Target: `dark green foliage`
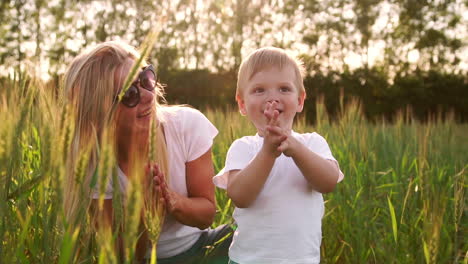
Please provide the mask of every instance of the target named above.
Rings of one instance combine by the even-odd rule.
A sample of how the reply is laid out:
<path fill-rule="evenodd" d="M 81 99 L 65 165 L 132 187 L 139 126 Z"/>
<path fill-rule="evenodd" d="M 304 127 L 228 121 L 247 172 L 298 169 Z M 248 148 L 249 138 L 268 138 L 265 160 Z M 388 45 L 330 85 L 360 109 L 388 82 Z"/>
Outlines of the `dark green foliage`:
<path fill-rule="evenodd" d="M 195 108 L 210 109 L 231 107 L 235 106 L 235 99 L 236 75 L 228 72 L 223 74 L 218 74 L 212 73 L 206 70 L 195 70 L 193 71 L 177 71 L 169 72 L 167 76 L 161 76 L 161 81 L 167 84 L 166 91 L 166 98 L 169 103 L 174 104 L 172 103 L 188 104 L 194 106 Z"/>
<path fill-rule="evenodd" d="M 73 1 L 61 0 L 49 3 L 42 0 L 23 0 L 19 1 L 0 1 L 0 67 L 35 74 L 33 68 L 48 62 L 48 67 L 42 69 L 52 80 L 53 86 L 59 88 L 61 74 L 73 57 L 90 44 L 119 38 L 138 47 L 151 29 L 161 25 L 161 31 L 148 60 L 158 66 L 159 79 L 167 85 L 167 97 L 169 102 L 190 104 L 199 108 L 224 108 L 234 106 L 236 74 L 241 60 L 255 48 L 272 45 L 296 51 L 303 60 L 308 74 L 305 80 L 308 96 L 305 112 L 312 123 L 315 116 L 315 100 L 323 96 L 330 116 L 334 120 L 342 110 L 342 104 L 353 98 L 360 99 L 366 117 L 375 120 L 384 117 L 390 121 L 396 112 L 411 109 L 417 118 L 422 120 L 438 115 L 442 118 L 453 111 L 458 121 L 467 121 L 467 86 L 466 69 L 459 67 L 466 64 L 466 56 L 461 53 L 465 45 L 463 31 L 462 5 L 467 5 L 459 1 L 406 1 L 356 0 L 331 1 L 289 0 L 280 5 L 274 1 L 202 1 L 187 0 L 178 2 L 141 0 L 137 1 Z M 380 60 L 374 60 L 370 50 L 378 43 L 384 46 L 378 55 Z M 351 52 L 358 56 L 358 65 L 353 67 L 345 59 Z M 418 52 L 417 61 L 408 61 L 409 52 Z M 27 44 L 34 47 L 29 50 L 23 47 Z"/>
<path fill-rule="evenodd" d="M 331 119 L 336 119 L 343 110 L 343 106 L 356 98 L 361 102 L 365 116 L 371 120 L 379 120 L 384 119 L 392 121 L 398 113 L 408 111 L 413 112 L 413 117 L 423 121 L 436 118 L 443 119 L 454 116 L 456 121 L 463 122 L 468 122 L 468 77 L 450 73 L 441 73 L 437 71 L 417 71 L 411 74 L 400 73 L 389 83 L 387 73 L 378 68 L 366 69 L 362 68 L 351 72 L 329 72 L 328 74 L 318 73 L 312 76 L 307 76 L 304 80 L 307 96 L 304 112 L 309 122 L 314 123 L 316 114 L 315 104 L 318 99 L 323 97 L 327 112 Z M 174 71 L 161 76 L 161 81 L 167 84 L 166 91 L 166 98 L 169 103 L 182 103 L 191 105 L 197 108 L 208 109 L 236 107 L 235 99 L 236 77 L 234 73 L 215 74 L 205 70 L 183 71 Z"/>

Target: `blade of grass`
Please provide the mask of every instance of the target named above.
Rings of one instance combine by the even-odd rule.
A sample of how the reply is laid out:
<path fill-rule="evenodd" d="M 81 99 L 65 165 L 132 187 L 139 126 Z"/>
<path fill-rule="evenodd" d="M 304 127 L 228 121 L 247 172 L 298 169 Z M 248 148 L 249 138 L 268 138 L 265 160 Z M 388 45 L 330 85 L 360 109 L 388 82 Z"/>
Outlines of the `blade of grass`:
<path fill-rule="evenodd" d="M 389 209 L 391 217 L 392 227 L 394 239 L 395 243 L 397 243 L 398 238 L 397 233 L 398 235 L 398 230 L 396 218 L 395 210 L 393 205 L 390 199 L 390 197 L 387 197 Z"/>
<path fill-rule="evenodd" d="M 72 234 L 68 233 L 70 232 L 65 232 L 65 233 L 63 237 L 62 243 L 60 251 L 60 254 L 58 262 L 60 264 L 65 264 L 72 263 L 72 257 L 73 249 L 75 246 L 78 236 L 79 232 L 79 228 L 76 228 Z"/>

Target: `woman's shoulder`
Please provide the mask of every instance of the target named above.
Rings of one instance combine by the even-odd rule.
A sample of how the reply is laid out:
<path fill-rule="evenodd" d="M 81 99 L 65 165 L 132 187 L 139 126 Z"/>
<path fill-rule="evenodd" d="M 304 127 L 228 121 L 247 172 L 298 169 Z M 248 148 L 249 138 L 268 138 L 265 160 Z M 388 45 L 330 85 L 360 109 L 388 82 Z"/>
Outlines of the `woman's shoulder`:
<path fill-rule="evenodd" d="M 204 116 L 200 111 L 187 105 L 175 105 L 173 106 L 161 106 L 158 110 L 164 119 L 164 120 L 179 119 L 183 120 L 184 119 L 188 119 L 199 116 Z"/>
<path fill-rule="evenodd" d="M 209 134 L 213 133 L 217 134 L 217 130 L 204 114 L 198 110 L 184 105 L 180 105 L 176 106 L 168 106 L 160 107 L 159 119 L 165 126 L 169 128 L 173 128 L 177 133 L 187 134 L 193 134 L 194 130 L 200 133 L 205 133 Z"/>

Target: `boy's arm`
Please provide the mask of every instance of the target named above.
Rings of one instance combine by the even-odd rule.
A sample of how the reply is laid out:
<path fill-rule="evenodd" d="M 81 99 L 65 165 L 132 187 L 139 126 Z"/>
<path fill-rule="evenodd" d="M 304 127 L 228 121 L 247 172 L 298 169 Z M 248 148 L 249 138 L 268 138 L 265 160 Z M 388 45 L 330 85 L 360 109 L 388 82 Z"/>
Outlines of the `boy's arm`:
<path fill-rule="evenodd" d="M 293 152 L 292 150 L 291 156 L 298 167 L 302 173 L 313 189 L 321 193 L 328 193 L 333 191 L 337 183 L 339 175 L 339 169 L 333 161 L 325 159 L 319 155 L 315 153 L 299 142 L 291 136 L 292 140 L 296 141 L 297 145 Z"/>
<path fill-rule="evenodd" d="M 337 165 L 333 161 L 325 159 L 319 155 L 313 152 L 291 135 L 291 133 L 287 133 L 287 137 L 281 144 L 277 150 L 280 151 L 287 156 L 291 157 L 313 189 L 321 193 L 328 193 L 333 191 L 337 183 L 340 171 Z M 269 132 L 278 135 L 286 135 L 286 134 L 279 126 L 268 128 Z"/>
<path fill-rule="evenodd" d="M 238 208 L 246 208 L 250 206 L 255 199 L 256 199 L 268 177 L 276 159 L 276 157 L 270 153 L 267 153 L 263 148 L 252 161 L 242 170 L 235 170 L 229 171 L 228 178 L 227 194 Z"/>
<path fill-rule="evenodd" d="M 248 208 L 257 197 L 264 185 L 271 171 L 276 159 L 282 153 L 277 149 L 286 138 L 285 136 L 271 133 L 267 130 L 263 134 L 264 139 L 262 147 L 258 154 L 255 157 L 246 167 L 241 170 L 235 170 L 229 171 L 228 178 L 227 194 L 238 208 Z M 268 126 L 276 126 L 278 123 L 278 118 L 279 112 L 270 106 L 269 104 L 265 112 L 268 119 Z"/>

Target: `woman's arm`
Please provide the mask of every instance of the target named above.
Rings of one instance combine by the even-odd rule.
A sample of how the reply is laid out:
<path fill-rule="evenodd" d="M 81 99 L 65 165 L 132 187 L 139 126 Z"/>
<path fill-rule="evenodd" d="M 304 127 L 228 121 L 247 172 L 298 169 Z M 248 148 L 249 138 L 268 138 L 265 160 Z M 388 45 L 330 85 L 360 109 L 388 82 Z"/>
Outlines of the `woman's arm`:
<path fill-rule="evenodd" d="M 208 228 L 213 222 L 216 211 L 214 189 L 212 179 L 214 172 L 211 155 L 211 147 L 205 154 L 194 160 L 186 163 L 186 180 L 188 197 L 183 196 L 170 189 L 165 182 L 164 177 L 160 177 L 157 181 L 163 194 L 164 200 L 168 213 L 174 216 L 177 221 L 185 225 L 196 227 L 200 229 Z"/>

